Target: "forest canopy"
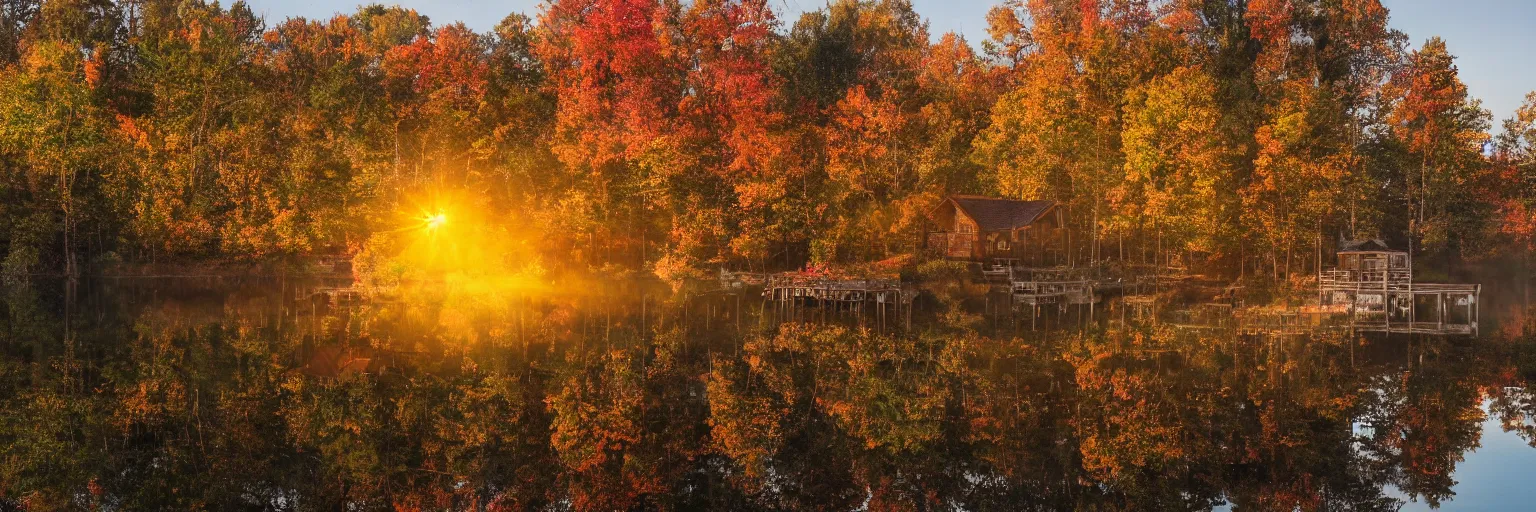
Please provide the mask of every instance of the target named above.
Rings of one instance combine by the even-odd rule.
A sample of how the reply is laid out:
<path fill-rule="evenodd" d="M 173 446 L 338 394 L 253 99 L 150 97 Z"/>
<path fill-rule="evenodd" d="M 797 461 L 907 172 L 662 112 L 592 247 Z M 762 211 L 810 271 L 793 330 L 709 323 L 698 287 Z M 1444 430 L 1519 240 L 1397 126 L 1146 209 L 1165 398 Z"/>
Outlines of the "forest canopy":
<path fill-rule="evenodd" d="M 424 214 L 448 220 L 469 212 L 478 224 L 465 232 L 513 267 L 622 268 L 677 279 L 724 267 L 761 269 L 880 260 L 918 248 L 927 212 L 951 193 L 1057 200 L 1066 207 L 1074 264 L 1114 260 L 1210 264 L 1235 274 L 1312 272 L 1315 258 L 1338 238 L 1384 238 L 1435 262 L 1463 262 L 1536 241 L 1536 92 L 1492 138 L 1493 117 L 1470 95 L 1443 40 L 1414 41 L 1388 24 L 1388 12 L 1377 0 L 1007 0 L 991 9 L 986 41 L 933 33 L 907 0 L 838 0 L 788 21 L 762 0 L 551 0 L 534 13 L 509 15 L 488 33 L 433 21 L 407 8 L 372 5 L 327 19 L 262 20 L 247 5 L 185 0 L 6 0 L 0 4 L 0 269 L 7 275 L 81 272 L 118 262 L 281 261 L 321 254 L 366 254 L 404 243 L 388 237 Z"/>

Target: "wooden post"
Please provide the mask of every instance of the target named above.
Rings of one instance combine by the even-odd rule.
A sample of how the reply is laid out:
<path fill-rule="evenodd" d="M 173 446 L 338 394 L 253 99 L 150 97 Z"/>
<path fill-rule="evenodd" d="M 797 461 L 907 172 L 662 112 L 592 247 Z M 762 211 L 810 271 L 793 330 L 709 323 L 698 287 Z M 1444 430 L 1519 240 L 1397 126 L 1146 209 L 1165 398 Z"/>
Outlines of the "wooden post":
<path fill-rule="evenodd" d="M 1410 284 L 1408 313 L 1409 315 L 1409 329 L 1411 332 L 1416 321 L 1416 294 L 1412 289 L 1412 285 Z"/>
<path fill-rule="evenodd" d="M 1094 294 L 1094 288 L 1090 282 L 1087 286 L 1088 299 L 1089 303 L 1089 317 L 1090 321 L 1093 321 L 1094 317 L 1096 302 Z"/>
<path fill-rule="evenodd" d="M 1384 304 L 1384 318 L 1387 332 L 1391 333 L 1390 321 L 1393 305 L 1391 301 L 1392 295 L 1390 291 L 1385 291 L 1383 296 Z"/>
<path fill-rule="evenodd" d="M 1447 310 L 1445 304 L 1446 292 L 1437 293 L 1437 309 L 1438 307 L 1437 324 L 1438 328 L 1443 329 L 1444 325 L 1444 319 Z"/>
<path fill-rule="evenodd" d="M 1475 331 L 1478 325 L 1478 318 L 1480 315 L 1480 284 L 1475 286 L 1472 298 L 1469 302 L 1469 308 L 1472 312 L 1472 324 Z"/>
<path fill-rule="evenodd" d="M 1474 301 L 1473 299 L 1474 295 L 1467 295 L 1467 303 L 1466 316 L 1468 324 L 1475 329 L 1476 325 L 1472 313 L 1472 309 Z"/>

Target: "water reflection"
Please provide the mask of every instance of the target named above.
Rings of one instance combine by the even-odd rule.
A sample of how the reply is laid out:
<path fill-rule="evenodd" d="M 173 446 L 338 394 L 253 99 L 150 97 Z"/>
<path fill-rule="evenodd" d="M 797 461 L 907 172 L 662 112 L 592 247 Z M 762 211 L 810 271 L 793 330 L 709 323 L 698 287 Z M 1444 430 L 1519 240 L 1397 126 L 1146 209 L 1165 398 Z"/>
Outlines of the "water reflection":
<path fill-rule="evenodd" d="M 1482 441 L 1486 418 L 1528 441 L 1536 440 L 1536 397 L 1527 391 L 1531 354 L 1506 340 L 1323 333 L 1265 337 L 1151 325 L 1117 330 L 1061 330 L 1016 336 L 983 329 L 988 320 L 939 303 L 907 333 L 859 328 L 855 322 L 770 325 L 758 305 L 735 296 L 630 295 L 461 302 L 423 296 L 338 306 L 313 298 L 311 283 L 112 281 L 70 287 L 43 284 L 5 289 L 0 335 L 0 493 L 30 509 L 482 509 L 505 510 L 728 509 L 1012 510 L 1211 509 L 1396 510 L 1409 499 L 1435 506 L 1453 501 L 1459 463 Z"/>

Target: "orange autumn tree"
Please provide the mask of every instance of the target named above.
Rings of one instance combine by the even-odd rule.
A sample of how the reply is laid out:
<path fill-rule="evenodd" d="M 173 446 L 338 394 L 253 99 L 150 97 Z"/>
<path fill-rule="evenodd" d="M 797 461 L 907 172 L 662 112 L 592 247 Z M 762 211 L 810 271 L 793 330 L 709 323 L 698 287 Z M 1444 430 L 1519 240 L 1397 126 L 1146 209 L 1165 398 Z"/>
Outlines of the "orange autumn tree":
<path fill-rule="evenodd" d="M 756 262 L 767 256 L 771 214 L 765 207 L 782 196 L 786 173 L 780 113 L 776 109 L 779 81 L 770 68 L 771 36 L 776 20 L 766 3 L 758 0 L 693 2 L 679 17 L 676 52 L 690 62 L 683 75 L 684 94 L 677 99 L 678 122 L 668 135 L 652 143 L 641 164 L 657 192 L 646 199 L 660 213 L 671 220 L 664 253 L 655 261 L 656 274 L 674 279 L 703 266 L 717 266 L 732 261 Z"/>
<path fill-rule="evenodd" d="M 1501 231 L 1518 242 L 1529 253 L 1536 248 L 1536 91 L 1527 95 L 1524 102 L 1509 119 L 1504 121 L 1502 131 L 1496 141 L 1494 159 L 1500 182 L 1506 185 L 1499 204 L 1500 215 L 1502 216 Z"/>
<path fill-rule="evenodd" d="M 67 271 L 79 258 L 139 262 L 226 260 L 284 264 L 317 254 L 356 254 L 400 222 L 392 218 L 418 189 L 454 189 L 520 244 L 510 257 L 578 271 L 604 268 L 653 274 L 675 283 L 725 267 L 770 270 L 820 263 L 857 263 L 911 253 L 921 244 L 926 213 L 946 194 L 969 193 L 1062 201 L 1072 264 L 1195 258 L 1275 275 L 1308 272 L 1338 233 L 1427 247 L 1426 265 L 1488 255 L 1529 216 L 1489 183 L 1512 168 L 1482 151 L 1488 120 L 1457 79 L 1452 58 L 1438 41 L 1406 56 L 1406 36 L 1387 26 L 1388 12 L 1377 0 L 1210 2 L 1009 0 L 988 13 L 990 39 L 976 44 L 953 33 L 936 37 L 907 0 L 840 0 L 782 23 L 766 0 L 556 0 L 532 17 L 514 13 L 481 34 L 454 23 L 437 24 L 407 7 L 363 6 L 353 13 L 321 19 L 265 20 L 245 6 L 169 0 L 19 2 L 0 22 L 0 60 L 12 91 L 27 81 L 25 54 L 48 46 L 79 52 L 81 69 L 58 83 L 81 91 L 110 125 L 96 171 L 81 174 L 74 200 L 17 180 L 3 192 L 19 222 L 0 229 L 0 245 L 38 249 L 37 267 Z M 1160 183 L 1180 169 L 1202 175 L 1182 183 Z M 36 165 L 9 151 L 11 169 Z M 44 103 L 43 95 L 18 93 L 20 103 Z"/>
<path fill-rule="evenodd" d="M 413 157 L 396 162 L 394 187 L 407 189 L 434 184 L 457 184 L 466 182 L 471 176 L 488 171 L 486 132 L 476 115 L 486 100 L 490 69 L 483 56 L 487 51 L 480 37 L 460 23 L 439 28 L 424 36 L 415 37 L 410 43 L 392 47 L 383 54 L 384 87 L 390 93 L 393 121 L 399 132 L 397 143 L 402 153 Z"/>
<path fill-rule="evenodd" d="M 639 267 L 659 229 L 646 196 L 655 192 L 656 185 L 640 163 L 642 157 L 659 149 L 675 125 L 677 104 L 683 93 L 684 64 L 675 50 L 677 7 L 652 0 L 561 0 L 548 5 L 543 15 L 535 49 L 548 74 L 548 84 L 558 101 L 551 148 L 573 184 L 551 202 L 561 204 L 562 216 L 550 227 L 578 242 L 573 244 L 578 261 L 599 265 L 609 263 Z"/>
<path fill-rule="evenodd" d="M 1431 38 L 1409 56 L 1400 72 L 1393 76 L 1391 92 L 1396 100 L 1389 119 L 1396 142 L 1402 145 L 1404 153 L 1402 178 L 1410 219 L 1410 233 L 1419 248 L 1436 253 L 1456 253 L 1461 247 L 1465 234 L 1480 232 L 1489 215 L 1486 203 L 1476 200 L 1475 193 L 1488 175 L 1481 149 L 1488 140 L 1489 115 L 1479 102 L 1469 96 L 1443 40 Z"/>
<path fill-rule="evenodd" d="M 1005 56 L 1013 67 L 1004 74 L 1012 89 L 998 99 L 991 112 L 991 123 L 974 145 L 973 158 L 982 166 L 984 179 L 1003 196 L 1027 199 L 1052 199 L 1064 202 L 1072 214 L 1073 234 L 1083 238 L 1072 253 L 1096 260 L 1109 254 L 1126 255 L 1123 241 L 1110 252 L 1101 247 L 1106 231 L 1120 240 L 1138 233 L 1139 223 L 1112 216 L 1108 196 L 1125 179 L 1122 139 L 1126 92 L 1190 58 L 1190 49 L 1176 37 L 1174 27 L 1147 6 L 1136 2 L 1005 2 L 989 13 L 991 40 L 987 42 L 996 56 Z"/>
<path fill-rule="evenodd" d="M 1329 6 L 1270 1 L 1251 3 L 1246 14 L 1252 39 L 1263 45 L 1254 63 L 1254 80 L 1265 101 L 1263 120 L 1254 133 L 1256 149 L 1252 175 L 1242 190 L 1244 227 L 1256 243 L 1253 253 L 1265 252 L 1273 274 L 1280 278 L 1304 267 L 1301 262 L 1322 263 L 1310 257 L 1296 258 L 1299 249 L 1314 249 L 1320 259 L 1325 229 L 1344 208 L 1339 208 L 1361 193 L 1357 186 L 1363 160 L 1356 145 L 1364 137 L 1356 117 L 1363 96 L 1380 85 L 1367 82 L 1364 76 L 1384 77 L 1380 49 L 1372 46 L 1391 36 L 1380 30 L 1385 21 L 1373 18 L 1373 1 Z M 1311 20 L 1333 18 L 1355 20 L 1349 25 L 1318 27 Z M 1362 80 L 1352 81 L 1340 76 L 1343 69 L 1350 76 L 1362 75 Z M 1319 37 L 1338 40 L 1338 44 L 1317 44 Z"/>
<path fill-rule="evenodd" d="M 801 201 L 795 211 L 811 229 L 805 240 L 811 261 L 826 263 L 884 258 L 888 247 L 883 239 L 895 215 L 891 203 L 913 192 L 915 177 L 912 157 L 906 153 L 921 143 L 910 122 L 922 102 L 915 75 L 929 42 L 926 28 L 909 3 L 900 0 L 868 1 L 843 0 L 802 16 L 780 48 L 787 100 L 797 126 L 791 134 L 804 142 L 794 157 L 812 170 L 802 184 Z"/>
<path fill-rule="evenodd" d="M 269 144 L 261 136 L 270 115 L 263 90 L 253 85 L 260 71 L 247 55 L 260 40 L 261 23 L 243 3 L 226 10 L 200 4 L 177 10 L 146 9 L 143 26 L 153 28 L 137 40 L 137 52 L 160 65 L 142 68 L 141 86 L 155 99 L 151 107 L 128 116 L 125 128 L 136 139 L 129 157 L 133 169 L 132 226 L 143 247 L 153 256 L 187 256 L 222 249 L 236 251 L 251 248 L 236 238 L 223 245 L 220 234 L 229 215 L 236 224 L 271 224 L 265 210 L 269 200 L 258 183 L 273 176 L 264 171 L 275 163 Z M 246 229 L 235 228 L 231 234 L 238 236 Z"/>
<path fill-rule="evenodd" d="M 775 134 L 781 119 L 774 109 L 777 93 L 776 80 L 766 60 L 775 17 L 764 3 L 757 1 L 697 2 L 685 8 L 661 2 L 572 2 L 555 3 L 545 14 L 538 51 L 545 63 L 559 104 L 553 149 L 568 169 L 592 185 L 573 197 L 592 219 L 626 218 L 631 228 L 600 235 L 604 244 L 618 244 L 669 280 L 687 276 L 706 264 L 719 264 L 732 257 L 763 258 L 772 220 L 766 209 L 783 196 L 783 170 L 781 142 Z"/>

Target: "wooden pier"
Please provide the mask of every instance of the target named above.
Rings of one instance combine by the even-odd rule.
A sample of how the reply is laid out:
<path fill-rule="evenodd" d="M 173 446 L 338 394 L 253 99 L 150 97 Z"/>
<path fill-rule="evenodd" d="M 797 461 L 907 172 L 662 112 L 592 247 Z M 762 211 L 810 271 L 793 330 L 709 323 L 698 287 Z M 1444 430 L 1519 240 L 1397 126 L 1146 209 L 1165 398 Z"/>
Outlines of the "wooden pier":
<path fill-rule="evenodd" d="M 1378 240 L 1343 242 L 1338 253 L 1338 268 L 1320 272 L 1318 276 L 1319 302 L 1321 306 L 1342 309 L 1356 328 L 1389 332 L 1477 334 L 1481 285 L 1475 284 L 1420 283 L 1413 280 L 1411 258 L 1404 252 L 1391 249 Z"/>
<path fill-rule="evenodd" d="M 983 276 L 987 281 L 1005 286 L 1015 306 L 1027 305 L 1034 306 L 1053 304 L 1064 306 L 1091 304 L 1097 301 L 1094 292 L 1098 283 L 1087 269 L 1067 268 L 1056 268 L 1036 269 L 1001 266 L 983 269 Z"/>
<path fill-rule="evenodd" d="M 332 306 L 361 303 L 366 301 L 368 296 L 362 289 L 355 286 L 346 286 L 342 287 L 332 286 L 321 286 L 312 288 L 306 291 L 310 300 L 322 300 Z"/>
<path fill-rule="evenodd" d="M 1051 304 L 1062 305 L 1087 305 L 1095 302 L 1094 289 L 1094 282 L 1086 279 L 1076 281 L 1012 281 L 1009 288 L 1015 304 L 1035 306 Z"/>
<path fill-rule="evenodd" d="M 764 286 L 769 274 L 753 272 L 732 271 L 721 269 L 718 277 L 720 289 L 727 292 L 734 292 L 743 290 L 749 287 L 755 287 Z"/>
<path fill-rule="evenodd" d="M 1400 334 L 1473 335 L 1477 333 L 1476 323 L 1436 321 L 1390 321 L 1385 318 L 1363 317 L 1345 309 L 1323 308 L 1305 308 L 1271 309 L 1257 308 L 1238 312 L 1234 328 L 1244 334 L 1301 334 L 1322 331 L 1370 332 Z"/>
<path fill-rule="evenodd" d="M 1244 334 L 1301 334 L 1329 330 L 1343 331 L 1445 335 L 1476 335 L 1478 331 L 1481 286 L 1477 284 L 1415 282 L 1408 253 L 1391 249 L 1379 240 L 1341 242 L 1337 268 L 1319 272 L 1317 280 L 1318 304 L 1297 307 L 1269 306 L 1243 307 L 1241 287 L 1227 286 L 1214 302 L 1197 304 L 1162 315 L 1157 295 L 1127 294 L 1121 298 L 1122 308 L 1133 312 L 1135 320 L 1165 323 L 1177 328 L 1198 329 L 1233 329 Z"/>
<path fill-rule="evenodd" d="M 775 304 L 775 315 L 784 320 L 799 321 L 814 318 L 829 319 L 848 316 L 863 322 L 868 314 L 882 328 L 900 323 L 910 328 L 912 300 L 915 294 L 903 285 L 897 278 L 860 278 L 822 275 L 797 272 L 786 272 L 767 276 L 763 291 L 764 299 Z"/>
<path fill-rule="evenodd" d="M 1078 314 L 1079 323 L 1090 320 L 1094 317 L 1093 309 L 1099 298 L 1095 293 L 1098 283 L 1093 276 L 1093 269 L 1060 267 L 1056 268 L 1023 268 L 1004 265 L 983 268 L 983 280 L 991 284 L 991 292 L 988 297 L 987 316 L 996 315 L 1004 311 L 1003 306 L 1007 307 L 1009 322 L 1019 322 L 1018 313 L 1027 312 L 1030 317 L 1030 330 L 1038 329 L 1042 307 L 1055 305 L 1059 314 L 1065 314 L 1070 306 L 1088 306 Z M 995 299 L 996 294 L 1006 296 L 1003 300 Z"/>

